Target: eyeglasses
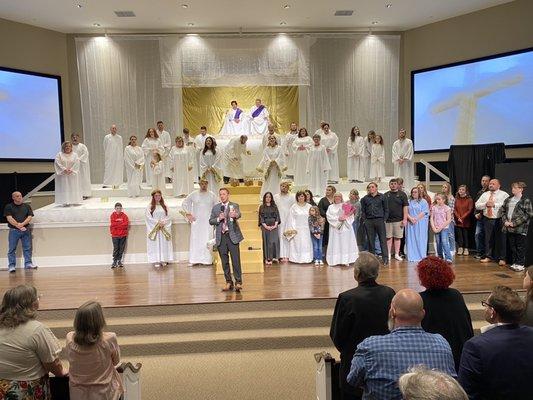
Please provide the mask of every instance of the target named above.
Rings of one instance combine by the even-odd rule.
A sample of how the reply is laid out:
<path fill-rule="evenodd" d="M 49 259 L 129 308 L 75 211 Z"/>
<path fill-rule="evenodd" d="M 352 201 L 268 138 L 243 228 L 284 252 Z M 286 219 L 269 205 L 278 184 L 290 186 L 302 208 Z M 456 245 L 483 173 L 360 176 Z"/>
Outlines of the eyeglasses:
<path fill-rule="evenodd" d="M 491 304 L 485 301 L 481 301 L 482 306 L 487 307 L 494 308 Z"/>

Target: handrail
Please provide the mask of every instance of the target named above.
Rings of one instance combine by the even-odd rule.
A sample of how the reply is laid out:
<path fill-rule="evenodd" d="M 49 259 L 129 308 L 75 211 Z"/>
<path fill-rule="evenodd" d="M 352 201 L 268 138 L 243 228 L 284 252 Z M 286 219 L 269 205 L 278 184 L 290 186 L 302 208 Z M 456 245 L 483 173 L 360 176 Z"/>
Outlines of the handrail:
<path fill-rule="evenodd" d="M 42 182 L 29 192 L 23 197 L 23 201 L 25 201 L 39 191 L 49 183 L 53 180 L 55 179 L 56 174 L 54 173 Z"/>
<path fill-rule="evenodd" d="M 138 373 L 142 366 L 142 363 L 136 363 L 135 365 L 130 362 L 123 362 L 118 366 L 116 368 L 117 372 L 122 373 L 127 369 L 129 369 L 134 373 Z"/>
<path fill-rule="evenodd" d="M 450 180 L 448 176 L 447 176 L 435 167 L 428 162 L 423 159 L 419 161 L 425 166 L 425 183 L 426 187 L 428 187 L 430 183 L 430 171 L 434 172 L 436 174 L 447 182 L 449 183 Z"/>

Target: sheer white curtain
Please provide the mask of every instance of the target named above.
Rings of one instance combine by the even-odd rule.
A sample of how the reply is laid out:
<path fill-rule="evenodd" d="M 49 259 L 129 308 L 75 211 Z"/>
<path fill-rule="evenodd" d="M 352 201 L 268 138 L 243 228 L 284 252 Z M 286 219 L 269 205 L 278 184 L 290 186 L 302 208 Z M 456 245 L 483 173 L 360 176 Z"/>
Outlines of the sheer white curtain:
<path fill-rule="evenodd" d="M 396 140 L 398 128 L 398 90 L 400 36 L 354 35 L 345 37 L 318 37 L 310 49 L 310 74 L 311 80 L 307 98 L 307 121 L 301 121 L 301 125 L 307 124 L 308 131 L 313 132 L 318 129 L 320 120 L 329 121 L 332 130 L 339 135 L 339 160 L 341 176 L 346 176 L 346 143 L 352 126 L 357 125 L 364 136 L 371 128 L 383 137 L 386 150 L 386 172 L 392 173 L 391 155 L 392 143 Z"/>

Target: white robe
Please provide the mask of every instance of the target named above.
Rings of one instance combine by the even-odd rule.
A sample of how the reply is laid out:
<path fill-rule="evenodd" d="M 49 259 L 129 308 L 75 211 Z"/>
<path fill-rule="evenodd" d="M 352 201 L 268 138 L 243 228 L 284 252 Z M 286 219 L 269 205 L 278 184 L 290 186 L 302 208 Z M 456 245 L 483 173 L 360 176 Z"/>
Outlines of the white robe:
<path fill-rule="evenodd" d="M 415 185 L 414 178 L 413 155 L 413 144 L 411 139 L 406 138 L 402 140 L 399 139 L 394 142 L 392 149 L 392 160 L 394 167 L 394 176 L 404 178 L 404 186 L 408 191 Z M 401 165 L 399 162 L 400 158 L 405 159 Z"/>
<path fill-rule="evenodd" d="M 384 146 L 379 144 L 373 143 L 371 150 L 371 165 L 369 175 L 370 179 L 379 178 L 383 178 L 385 175 L 385 155 Z"/>
<path fill-rule="evenodd" d="M 274 196 L 280 192 L 280 184 L 282 173 L 285 168 L 285 161 L 282 148 L 279 145 L 274 147 L 266 147 L 263 152 L 263 157 L 258 167 L 263 173 L 264 180 L 263 181 L 260 195 L 262 200 L 264 193 L 271 192 Z"/>
<path fill-rule="evenodd" d="M 365 165 L 366 161 L 365 154 L 366 149 L 365 146 L 365 139 L 360 136 L 356 136 L 354 142 L 348 137 L 347 146 L 347 176 L 349 181 L 357 180 L 363 182 L 365 179 Z"/>
<path fill-rule="evenodd" d="M 307 162 L 311 146 L 313 146 L 313 140 L 308 136 L 304 137 L 298 137 L 293 141 L 294 159 L 294 186 L 298 188 L 307 188 L 309 181 L 309 176 L 307 173 Z M 300 145 L 304 147 L 304 151 L 299 149 Z"/>
<path fill-rule="evenodd" d="M 364 140 L 365 151 L 364 152 L 364 164 L 365 168 L 364 172 L 365 180 L 369 181 L 373 178 L 370 174 L 371 160 L 371 156 L 372 142 L 369 142 L 368 137 L 365 137 Z"/>
<path fill-rule="evenodd" d="M 266 135 L 268 131 L 269 117 L 269 113 L 266 107 L 266 105 L 256 118 L 252 117 L 252 114 L 256 111 L 258 107 L 254 105 L 250 110 L 249 114 L 250 122 L 250 133 L 253 135 Z"/>
<path fill-rule="evenodd" d="M 326 261 L 330 266 L 337 265 L 347 265 L 355 262 L 358 256 L 358 251 L 355 234 L 352 225 L 355 216 L 351 215 L 343 222 L 339 221 L 339 217 L 344 214 L 342 204 L 331 204 L 328 208 L 326 215 L 329 225 L 329 237 L 326 257 Z"/>
<path fill-rule="evenodd" d="M 74 151 L 69 154 L 59 152 L 55 158 L 54 166 L 56 174 L 55 181 L 55 204 L 61 205 L 80 204 L 82 203 L 82 196 L 79 179 L 80 162 L 78 156 Z M 67 168 L 73 172 L 68 175 L 66 173 Z"/>
<path fill-rule="evenodd" d="M 322 145 L 316 146 L 313 144 L 310 149 L 306 168 L 309 178 L 309 189 L 314 195 L 323 196 L 325 193 L 325 189 L 327 185 L 328 172 L 329 172 L 331 168 L 328 156 L 326 152 L 326 148 Z"/>
<path fill-rule="evenodd" d="M 243 161 L 242 157 L 245 153 L 246 155 L 247 147 L 246 143 L 242 144 L 239 136 L 234 138 L 230 139 L 229 143 L 226 145 L 223 151 L 223 175 L 230 178 L 239 179 L 244 179 Z"/>
<path fill-rule="evenodd" d="M 193 177 L 191 173 L 192 169 L 194 165 L 192 156 L 188 148 L 184 147 L 180 148 L 173 146 L 170 152 L 170 166 L 173 170 L 171 176 L 172 180 L 173 194 L 175 196 L 187 195 L 192 192 L 194 188 Z M 190 167 L 191 171 L 188 171 Z"/>
<path fill-rule="evenodd" d="M 198 134 L 194 139 L 194 143 L 196 151 L 196 159 L 197 173 L 196 171 L 197 176 L 201 176 L 200 165 L 200 160 L 201 154 L 204 148 L 206 139 L 212 136 L 208 134 L 204 135 Z"/>
<path fill-rule="evenodd" d="M 124 147 L 122 137 L 117 134 L 114 135 L 110 133 L 105 136 L 103 144 L 104 148 L 104 157 L 105 161 L 104 170 L 103 186 L 120 186 L 123 182 L 123 172 L 124 168 L 123 151 Z"/>
<path fill-rule="evenodd" d="M 296 202 L 294 194 L 289 193 L 285 195 L 279 193 L 274 196 L 274 200 L 278 208 L 280 216 L 280 222 L 278 230 L 279 234 L 280 244 L 280 249 L 279 254 L 280 258 L 289 258 L 289 243 L 283 234 L 287 229 L 290 211 L 291 207 Z"/>
<path fill-rule="evenodd" d="M 185 198 L 182 204 L 182 208 L 186 213 L 190 213 L 196 219 L 190 225 L 189 263 L 194 264 L 202 264 L 209 265 L 213 263 L 212 251 L 208 249 L 207 244 L 214 236 L 214 232 L 213 227 L 209 224 L 209 220 L 213 206 L 218 202 L 217 197 L 210 191 L 203 192 L 199 190 L 195 190 Z"/>
<path fill-rule="evenodd" d="M 297 136 L 297 131 L 293 134 L 290 130 L 285 136 L 282 145 L 286 159 L 287 170 L 286 173 L 288 175 L 294 175 L 294 150 L 292 146 L 294 141 Z"/>
<path fill-rule="evenodd" d="M 152 179 L 152 185 L 151 183 L 152 190 L 160 190 L 164 196 L 166 190 L 165 177 L 165 169 L 164 162 L 161 160 L 154 165 L 150 164 L 151 173 Z"/>
<path fill-rule="evenodd" d="M 246 135 L 250 134 L 249 120 L 244 111 L 240 113 L 238 123 L 235 119 L 235 115 L 237 111 L 232 108 L 230 108 L 226 115 L 224 119 L 224 123 L 219 133 L 219 135 L 235 136 Z"/>
<path fill-rule="evenodd" d="M 271 136 L 268 132 L 262 139 L 262 147 L 263 149 L 267 147 L 269 138 Z M 282 139 L 281 135 L 277 134 L 278 133 L 273 133 L 273 135 L 276 139 L 278 145 L 281 146 L 282 144 Z"/>
<path fill-rule="evenodd" d="M 150 164 L 152 160 L 153 153 L 157 151 L 160 155 L 164 155 L 164 149 L 159 138 L 145 138 L 142 143 L 142 147 L 145 157 L 145 161 L 146 169 L 145 167 L 146 181 L 147 185 L 152 186 L 153 184 L 152 179 L 152 169 L 150 168 Z"/>
<path fill-rule="evenodd" d="M 214 193 L 218 193 L 220 186 L 222 178 L 222 170 L 221 166 L 222 158 L 220 150 L 213 154 L 211 150 L 207 150 L 205 154 L 201 154 L 200 161 L 200 176 L 208 180 L 208 190 Z M 217 173 L 215 174 L 211 171 L 207 171 L 210 167 L 212 169 Z"/>
<path fill-rule="evenodd" d="M 161 154 L 165 167 L 165 177 L 171 177 L 170 168 L 170 163 L 169 154 L 172 146 L 171 137 L 169 132 L 164 130 L 162 131 L 157 130 L 157 133 L 162 146 L 164 150 L 164 154 Z"/>
<path fill-rule="evenodd" d="M 87 147 L 82 143 L 75 144 L 72 145 L 73 152 L 77 154 L 80 161 L 80 168 L 79 177 L 80 185 L 82 196 L 86 197 L 90 197 L 92 193 L 91 185 L 90 166 L 89 159 L 89 155 Z"/>
<path fill-rule="evenodd" d="M 188 149 L 193 165 L 193 169 L 188 173 L 191 175 L 193 182 L 198 182 L 199 170 L 197 155 L 196 146 L 194 142 L 194 141 L 189 138 L 188 141 L 184 136 L 184 144 L 187 149 Z"/>
<path fill-rule="evenodd" d="M 301 207 L 297 202 L 291 206 L 287 230 L 295 230 L 298 232 L 289 243 L 289 261 L 296 263 L 311 263 L 313 259 L 313 251 L 308 220 L 311 204 L 306 203 Z"/>
<path fill-rule="evenodd" d="M 143 171 L 145 164 L 144 152 L 140 146 L 135 146 L 127 145 L 124 151 L 124 159 L 126 170 L 128 196 L 133 197 L 138 197 L 140 194 L 143 177 Z"/>
<path fill-rule="evenodd" d="M 155 240 L 151 240 L 148 236 L 160 220 L 162 222 L 167 232 L 172 233 L 172 224 L 171 219 L 160 205 L 156 205 L 153 214 L 150 213 L 150 206 L 147 207 L 145 214 L 147 241 L 147 254 L 148 262 L 152 263 L 169 262 L 173 261 L 174 257 L 173 252 L 172 236 L 168 241 L 164 236 L 161 231 L 158 231 Z"/>
<path fill-rule="evenodd" d="M 338 137 L 335 132 L 330 130 L 327 135 L 324 131 L 321 136 L 321 144 L 325 146 L 328 151 L 328 157 L 331 169 L 329 170 L 328 177 L 329 181 L 339 182 L 339 166 L 338 155 L 337 150 L 339 141 Z"/>

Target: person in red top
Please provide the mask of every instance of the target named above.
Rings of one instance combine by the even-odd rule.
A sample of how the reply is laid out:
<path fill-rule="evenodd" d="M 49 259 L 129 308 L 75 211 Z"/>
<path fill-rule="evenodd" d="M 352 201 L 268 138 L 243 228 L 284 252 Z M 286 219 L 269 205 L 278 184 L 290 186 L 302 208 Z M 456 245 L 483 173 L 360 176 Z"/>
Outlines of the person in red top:
<path fill-rule="evenodd" d="M 118 267 L 122 268 L 124 266 L 122 260 L 128 235 L 129 223 L 129 219 L 122 209 L 122 204 L 117 202 L 115 205 L 115 210 L 110 217 L 110 232 L 112 237 L 113 249 L 113 262 L 111 268 L 114 269 Z"/>
<path fill-rule="evenodd" d="M 456 239 L 458 248 L 457 253 L 459 255 L 469 255 L 468 244 L 468 237 L 469 233 L 468 231 L 471 226 L 471 216 L 474 208 L 474 204 L 473 200 L 469 194 L 468 189 L 466 185 L 459 185 L 455 200 L 454 211 L 456 231 Z"/>

